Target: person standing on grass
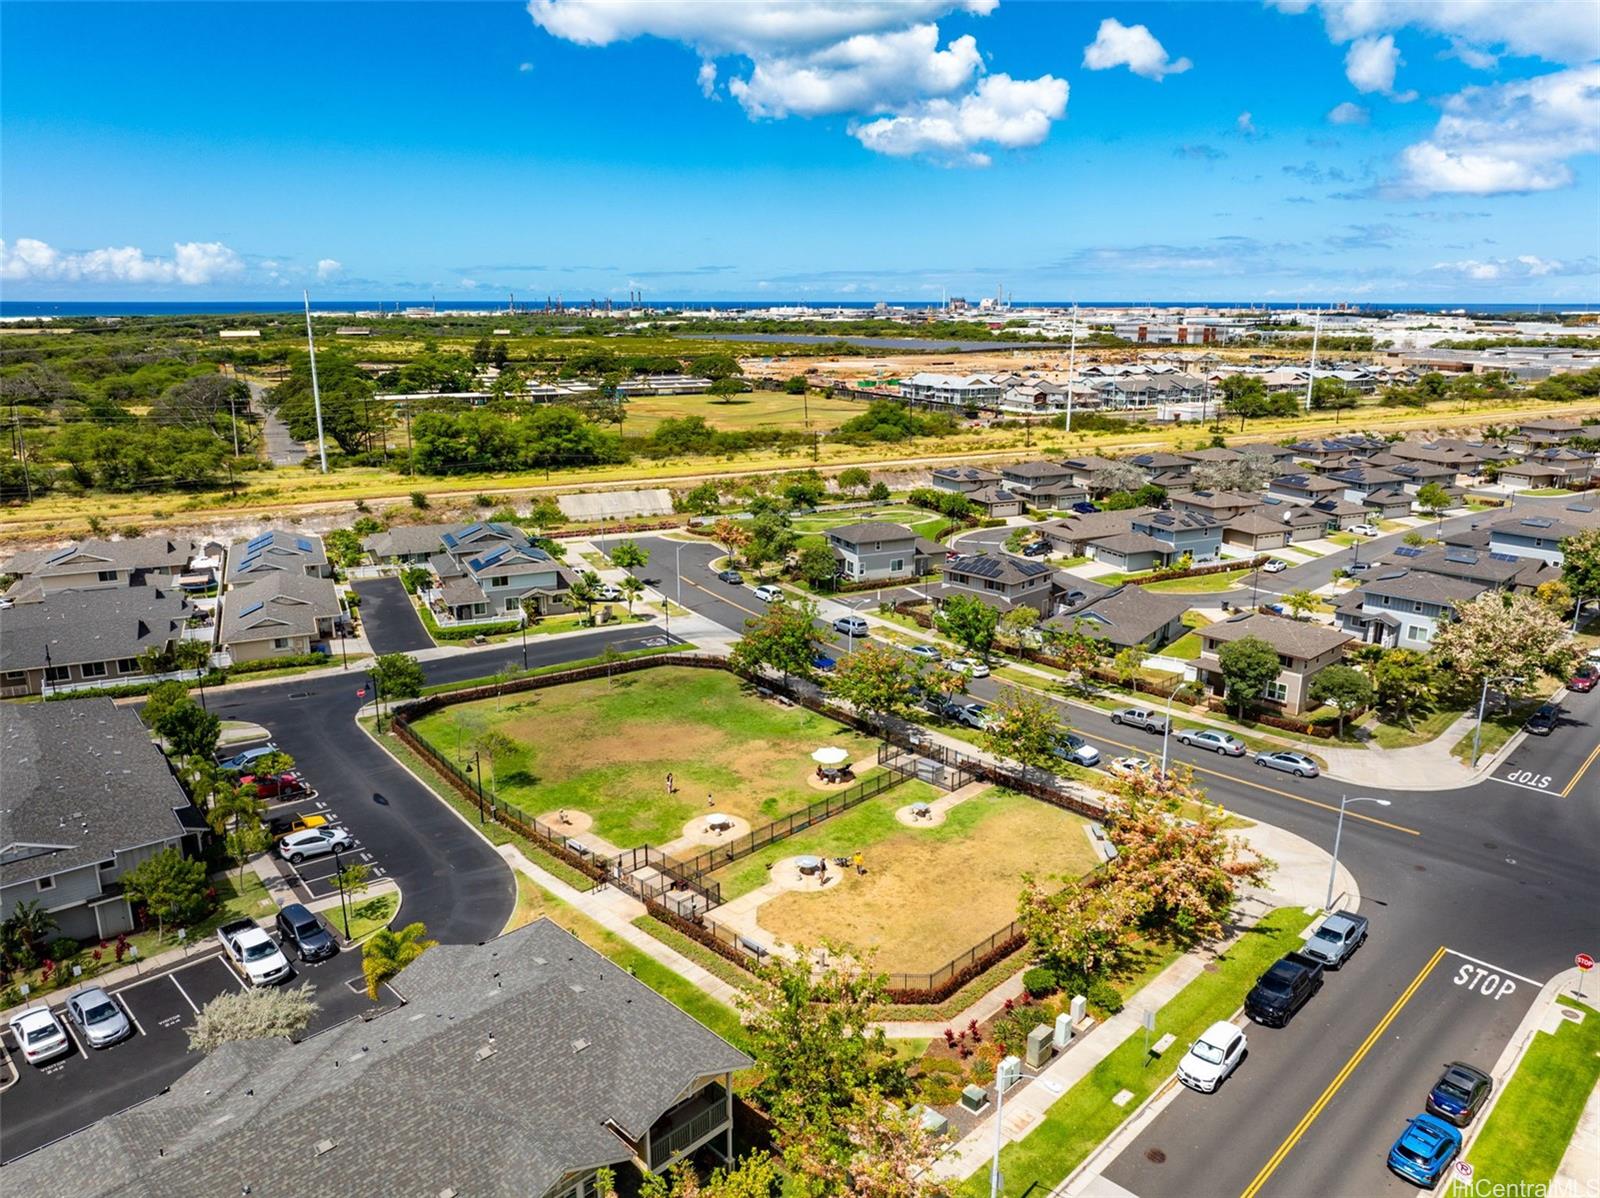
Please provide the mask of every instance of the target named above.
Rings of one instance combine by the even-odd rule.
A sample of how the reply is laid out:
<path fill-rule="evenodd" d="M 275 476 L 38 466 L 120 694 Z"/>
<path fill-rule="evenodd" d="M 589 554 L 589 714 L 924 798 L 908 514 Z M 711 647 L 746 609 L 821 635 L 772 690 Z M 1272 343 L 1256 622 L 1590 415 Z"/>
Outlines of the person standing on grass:
<path fill-rule="evenodd" d="M 672 795 L 675 791 L 674 777 L 673 773 L 669 771 L 666 775 L 665 783 L 667 795 Z"/>
<path fill-rule="evenodd" d="M 853 863 L 858 876 L 865 874 L 863 854 L 859 850 L 854 853 Z"/>

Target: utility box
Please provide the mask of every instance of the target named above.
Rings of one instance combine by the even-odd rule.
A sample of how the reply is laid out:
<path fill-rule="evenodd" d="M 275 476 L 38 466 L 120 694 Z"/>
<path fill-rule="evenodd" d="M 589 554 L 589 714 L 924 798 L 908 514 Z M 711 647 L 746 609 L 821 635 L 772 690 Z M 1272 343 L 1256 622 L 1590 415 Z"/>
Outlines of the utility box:
<path fill-rule="evenodd" d="M 1020 1058 L 1013 1055 L 1004 1058 L 997 1067 L 995 1084 L 998 1092 L 1002 1092 L 1021 1081 L 1022 1062 Z"/>
<path fill-rule="evenodd" d="M 969 1112 L 976 1113 L 985 1108 L 988 1104 L 987 1090 L 972 1083 L 963 1088 L 960 1105 Z"/>
<path fill-rule="evenodd" d="M 1086 1016 L 1087 1006 L 1086 995 L 1074 995 L 1071 1001 L 1070 1008 L 1071 1021 L 1074 1027 L 1081 1026 Z"/>
<path fill-rule="evenodd" d="M 1058 1051 L 1064 1050 L 1071 1041 L 1073 1034 L 1073 1024 L 1068 1014 L 1064 1012 L 1056 1017 L 1054 1028 L 1053 1047 Z"/>
<path fill-rule="evenodd" d="M 1026 1048 L 1026 1063 L 1031 1068 L 1039 1068 L 1053 1055 L 1052 1042 L 1052 1027 L 1047 1024 L 1039 1024 L 1028 1033 Z"/>
<path fill-rule="evenodd" d="M 931 1108 L 922 1108 L 917 1112 L 922 1130 L 932 1136 L 943 1136 L 948 1134 L 949 1128 L 948 1118 L 941 1114 L 938 1110 Z"/>

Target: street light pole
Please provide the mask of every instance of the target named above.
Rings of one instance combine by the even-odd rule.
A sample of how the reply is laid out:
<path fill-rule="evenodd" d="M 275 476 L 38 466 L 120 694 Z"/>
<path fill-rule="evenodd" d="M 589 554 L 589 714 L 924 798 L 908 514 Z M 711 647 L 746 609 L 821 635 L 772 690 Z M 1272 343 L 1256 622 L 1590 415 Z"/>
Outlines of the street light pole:
<path fill-rule="evenodd" d="M 335 847 L 333 851 L 336 867 L 336 880 L 339 890 L 341 902 L 341 908 L 345 937 L 348 942 L 350 934 L 347 902 L 342 862 L 339 850 Z"/>
<path fill-rule="evenodd" d="M 1486 709 L 1486 702 L 1489 677 L 1486 672 L 1483 680 L 1479 706 L 1473 741 L 1472 767 L 1476 768 L 1479 759 L 1482 727 Z"/>
<path fill-rule="evenodd" d="M 1182 687 L 1175 687 L 1167 697 L 1163 733 L 1161 766 L 1160 773 L 1162 780 L 1166 778 L 1168 763 L 1168 754 L 1171 731 L 1171 722 L 1172 704 L 1178 691 Z"/>
<path fill-rule="evenodd" d="M 480 825 L 485 824 L 485 803 L 483 789 L 480 751 L 474 749 L 474 770 L 479 800 Z"/>
<path fill-rule="evenodd" d="M 527 650 L 526 634 L 528 621 L 528 615 L 525 609 L 522 611 L 521 632 L 521 646 L 522 668 L 525 673 L 528 669 Z"/>
<path fill-rule="evenodd" d="M 1345 811 L 1348 804 L 1358 802 L 1367 802 L 1386 807 L 1390 805 L 1390 800 L 1362 796 L 1348 797 L 1341 795 L 1338 821 L 1336 825 L 1336 832 L 1324 910 L 1331 910 L 1340 848 Z"/>

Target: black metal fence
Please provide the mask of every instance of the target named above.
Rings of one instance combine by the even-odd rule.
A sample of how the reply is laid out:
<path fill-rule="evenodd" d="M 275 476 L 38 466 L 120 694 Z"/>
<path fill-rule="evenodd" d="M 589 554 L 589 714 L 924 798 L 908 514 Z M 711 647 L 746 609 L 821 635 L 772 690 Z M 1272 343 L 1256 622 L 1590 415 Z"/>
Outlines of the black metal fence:
<path fill-rule="evenodd" d="M 643 901 L 657 901 L 686 917 L 720 906 L 723 902 L 719 883 L 702 881 L 689 865 L 647 844 L 621 853 L 611 860 L 611 880 Z M 687 891 L 691 897 L 685 899 L 672 897 L 673 891 Z M 640 875 L 653 870 L 649 877 Z"/>
<path fill-rule="evenodd" d="M 938 1002 L 997 962 L 1023 946 L 1027 938 L 1020 924 L 1014 921 L 929 973 L 892 973 L 887 976 L 891 1001 L 906 1003 Z"/>

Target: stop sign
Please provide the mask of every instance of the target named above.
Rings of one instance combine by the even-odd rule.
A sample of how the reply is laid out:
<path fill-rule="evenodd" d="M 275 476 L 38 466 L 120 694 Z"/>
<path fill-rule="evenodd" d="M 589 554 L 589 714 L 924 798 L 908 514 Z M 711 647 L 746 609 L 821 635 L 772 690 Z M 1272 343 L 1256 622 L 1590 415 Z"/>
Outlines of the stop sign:
<path fill-rule="evenodd" d="M 1593 969 L 1595 965 L 1595 959 L 1589 953 L 1578 953 L 1575 958 L 1575 963 L 1580 970 L 1587 971 Z"/>

